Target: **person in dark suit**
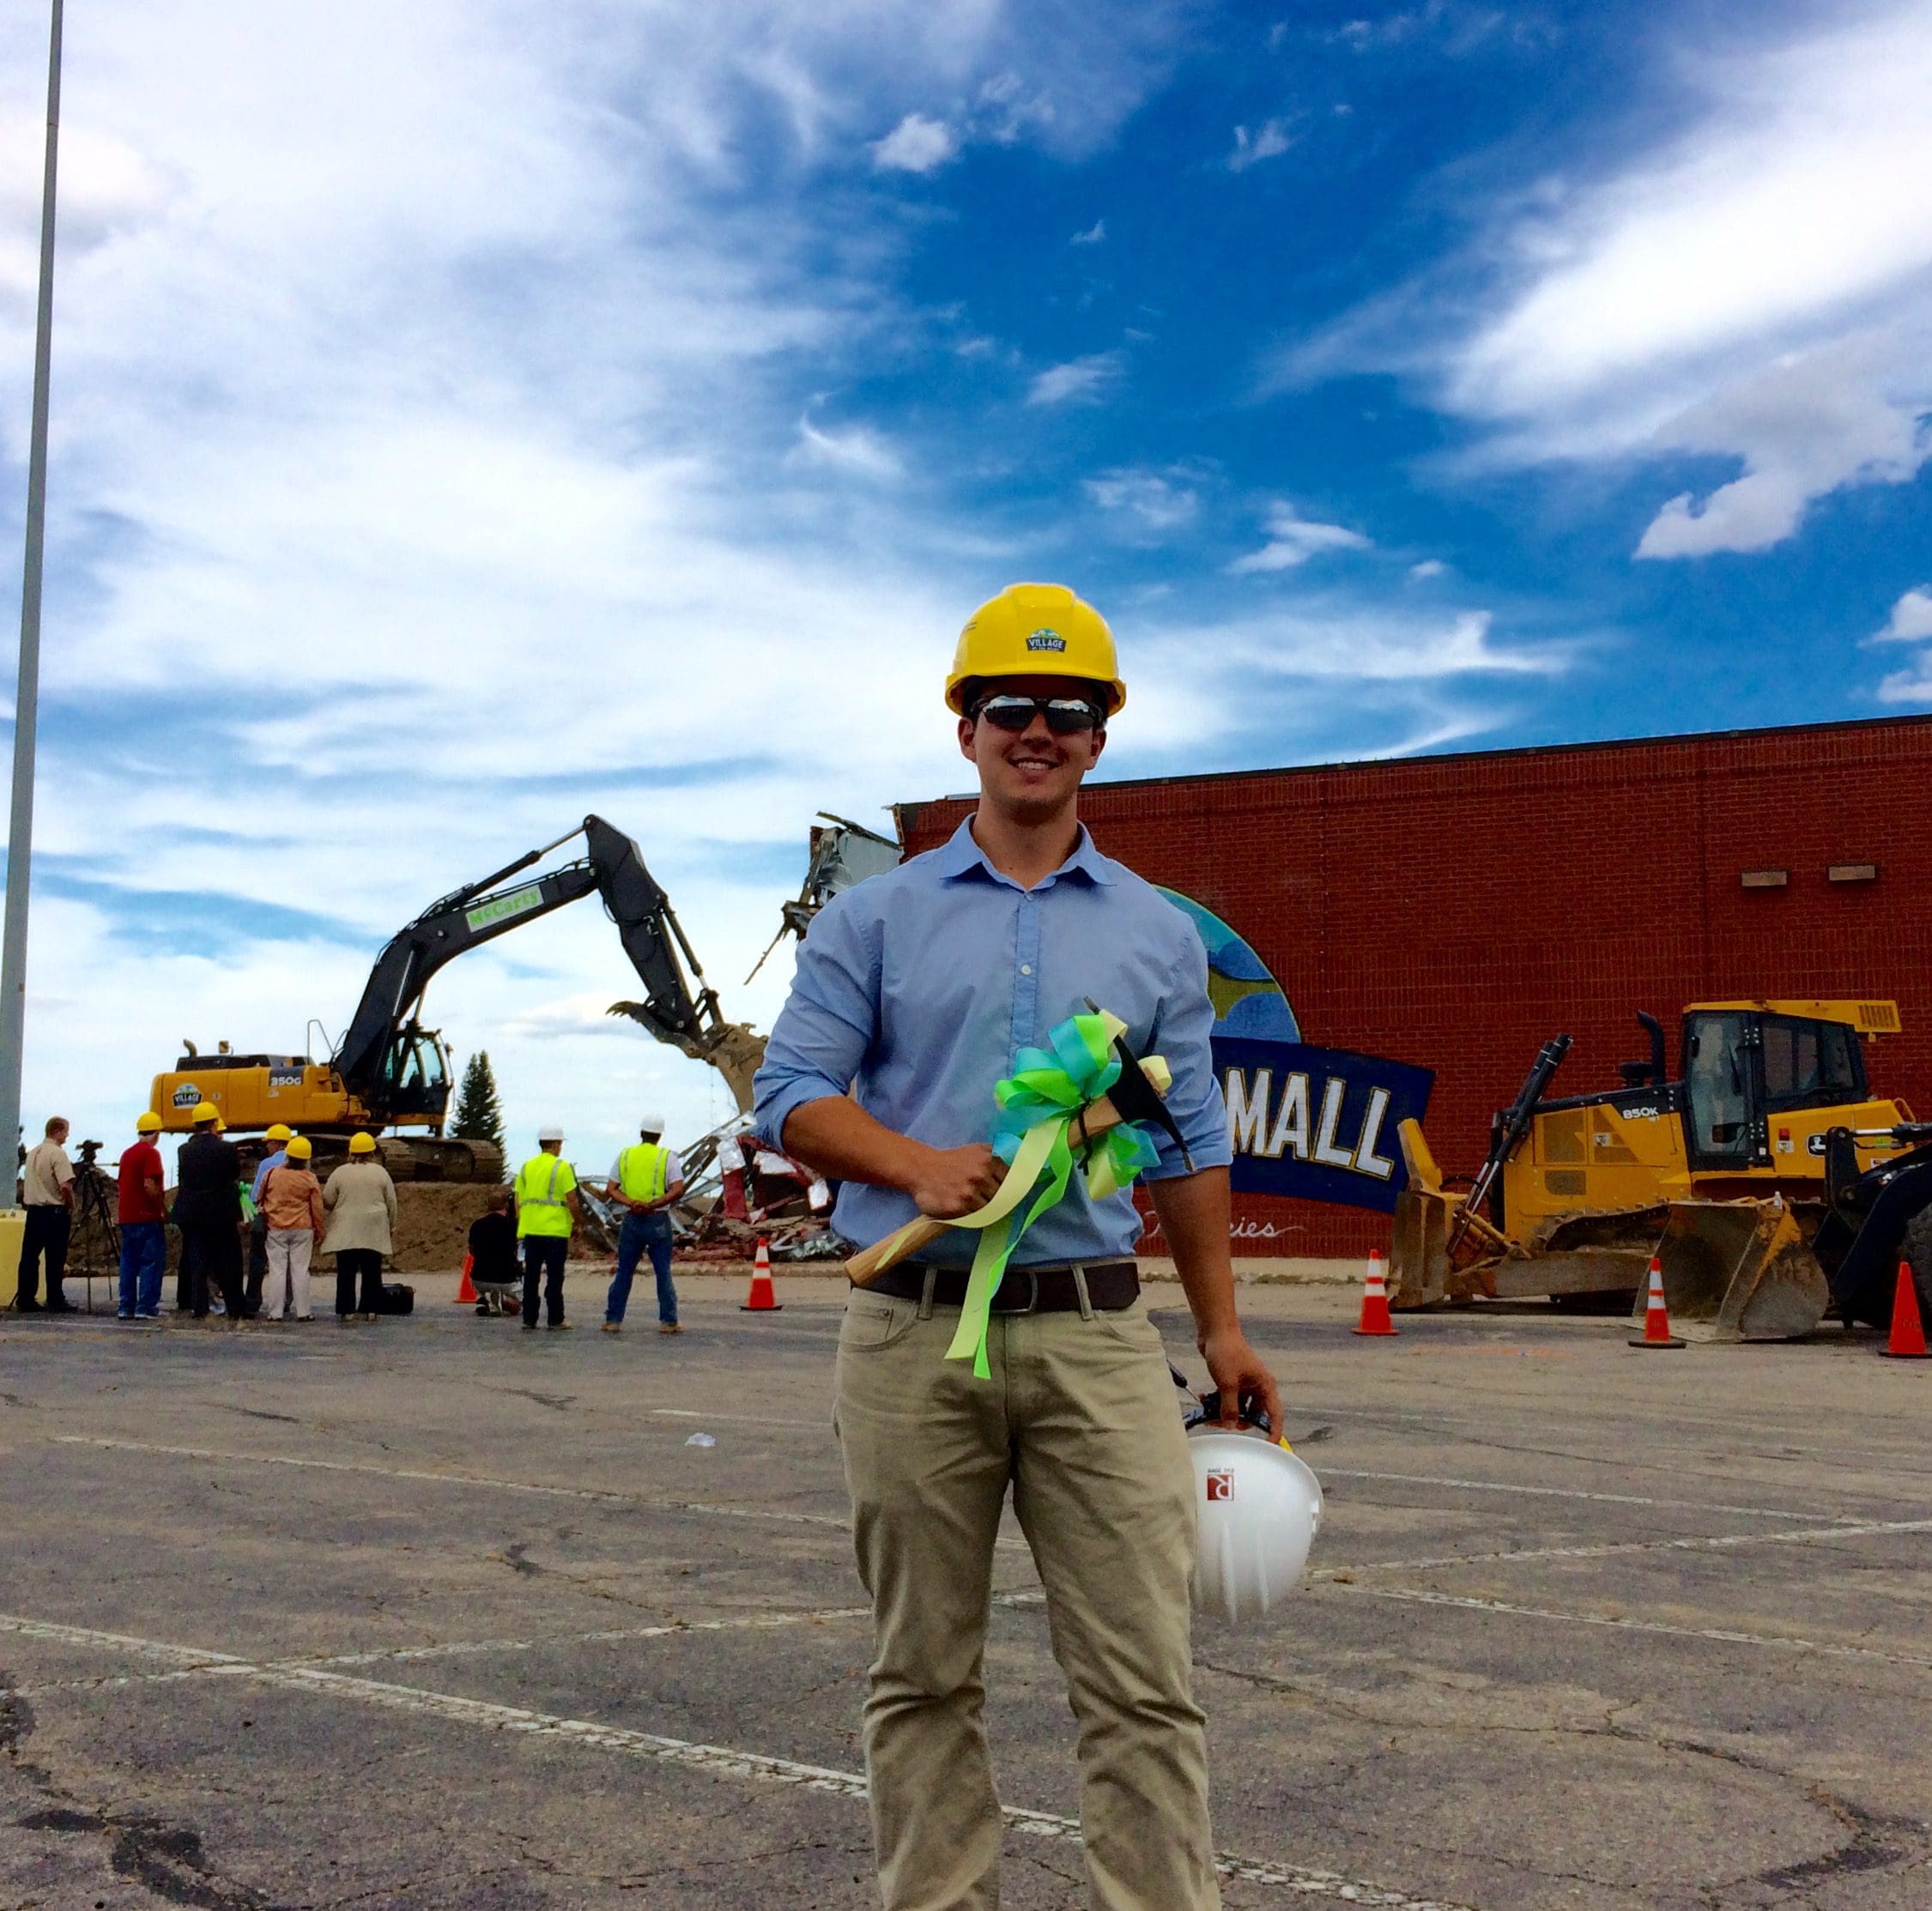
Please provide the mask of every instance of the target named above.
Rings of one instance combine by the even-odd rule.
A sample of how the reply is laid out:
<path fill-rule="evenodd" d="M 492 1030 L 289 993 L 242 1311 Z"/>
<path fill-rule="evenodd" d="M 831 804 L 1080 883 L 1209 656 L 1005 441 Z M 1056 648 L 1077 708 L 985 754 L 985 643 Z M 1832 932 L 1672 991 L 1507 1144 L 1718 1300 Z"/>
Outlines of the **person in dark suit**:
<path fill-rule="evenodd" d="M 190 1310 L 197 1321 L 209 1317 L 210 1283 L 221 1289 L 228 1327 L 239 1327 L 245 1317 L 239 1186 L 242 1173 L 239 1149 L 222 1137 L 219 1110 L 204 1101 L 193 1110 L 194 1132 L 179 1152 L 173 1219 L 180 1231 Z"/>

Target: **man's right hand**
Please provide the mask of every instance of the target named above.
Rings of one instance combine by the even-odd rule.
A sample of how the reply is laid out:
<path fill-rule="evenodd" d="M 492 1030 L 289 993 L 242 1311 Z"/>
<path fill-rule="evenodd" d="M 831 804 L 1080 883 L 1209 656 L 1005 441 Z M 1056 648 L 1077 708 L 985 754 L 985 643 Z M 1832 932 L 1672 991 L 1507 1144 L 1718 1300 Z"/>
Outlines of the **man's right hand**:
<path fill-rule="evenodd" d="M 954 1149 L 924 1149 L 914 1176 L 905 1185 L 905 1191 L 911 1196 L 923 1214 L 937 1219 L 952 1219 L 973 1212 L 990 1200 L 1002 1182 L 1006 1169 L 986 1144 L 973 1144 Z"/>

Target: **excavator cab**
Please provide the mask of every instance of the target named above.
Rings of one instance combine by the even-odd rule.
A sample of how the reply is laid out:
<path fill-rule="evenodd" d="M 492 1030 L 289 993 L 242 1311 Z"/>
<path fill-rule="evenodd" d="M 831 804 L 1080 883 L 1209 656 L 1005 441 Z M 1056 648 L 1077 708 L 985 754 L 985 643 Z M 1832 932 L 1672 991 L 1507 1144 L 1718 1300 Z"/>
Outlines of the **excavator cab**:
<path fill-rule="evenodd" d="M 448 1052 L 439 1034 L 412 1023 L 399 1030 L 379 1068 L 380 1104 L 389 1112 L 391 1122 L 408 1123 L 427 1122 L 439 1130 L 447 1110 L 451 1090 Z"/>

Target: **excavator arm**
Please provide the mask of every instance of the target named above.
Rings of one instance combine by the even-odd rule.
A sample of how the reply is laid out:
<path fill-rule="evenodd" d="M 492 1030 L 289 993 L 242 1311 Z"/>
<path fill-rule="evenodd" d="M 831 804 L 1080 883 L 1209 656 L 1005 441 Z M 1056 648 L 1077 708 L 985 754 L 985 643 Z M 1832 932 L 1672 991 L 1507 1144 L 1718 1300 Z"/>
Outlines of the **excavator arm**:
<path fill-rule="evenodd" d="M 390 940 L 376 963 L 332 1063 L 343 1085 L 380 1117 L 389 1115 L 397 1066 L 419 1036 L 418 1011 L 429 979 L 455 957 L 594 892 L 599 893 L 646 991 L 645 1001 L 616 1004 L 611 1013 L 630 1015 L 660 1039 L 719 1067 L 742 1105 L 748 1105 L 750 1077 L 762 1055 L 763 1039 L 726 1021 L 663 891 L 651 876 L 634 841 L 594 814 L 577 829 L 436 903 Z M 522 883 L 510 880 L 578 835 L 585 838 L 584 856 Z M 681 950 L 698 988 L 695 995 L 678 958 Z"/>

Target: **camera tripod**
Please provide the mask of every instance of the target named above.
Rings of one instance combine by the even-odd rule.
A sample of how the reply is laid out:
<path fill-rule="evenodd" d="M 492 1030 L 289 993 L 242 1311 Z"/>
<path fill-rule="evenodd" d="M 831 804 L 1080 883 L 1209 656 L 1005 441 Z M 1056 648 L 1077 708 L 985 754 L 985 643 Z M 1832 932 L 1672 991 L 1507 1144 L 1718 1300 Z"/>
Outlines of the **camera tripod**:
<path fill-rule="evenodd" d="M 100 1273 L 118 1279 L 121 1236 L 117 1221 L 118 1183 L 98 1164 L 99 1141 L 82 1141 L 74 1177 L 72 1247 L 78 1250 L 77 1263 L 68 1271 L 80 1273 L 86 1285 L 85 1311 L 92 1313 L 92 1280 Z M 96 1260 L 104 1245 L 110 1261 L 106 1270 L 99 1269 Z"/>

